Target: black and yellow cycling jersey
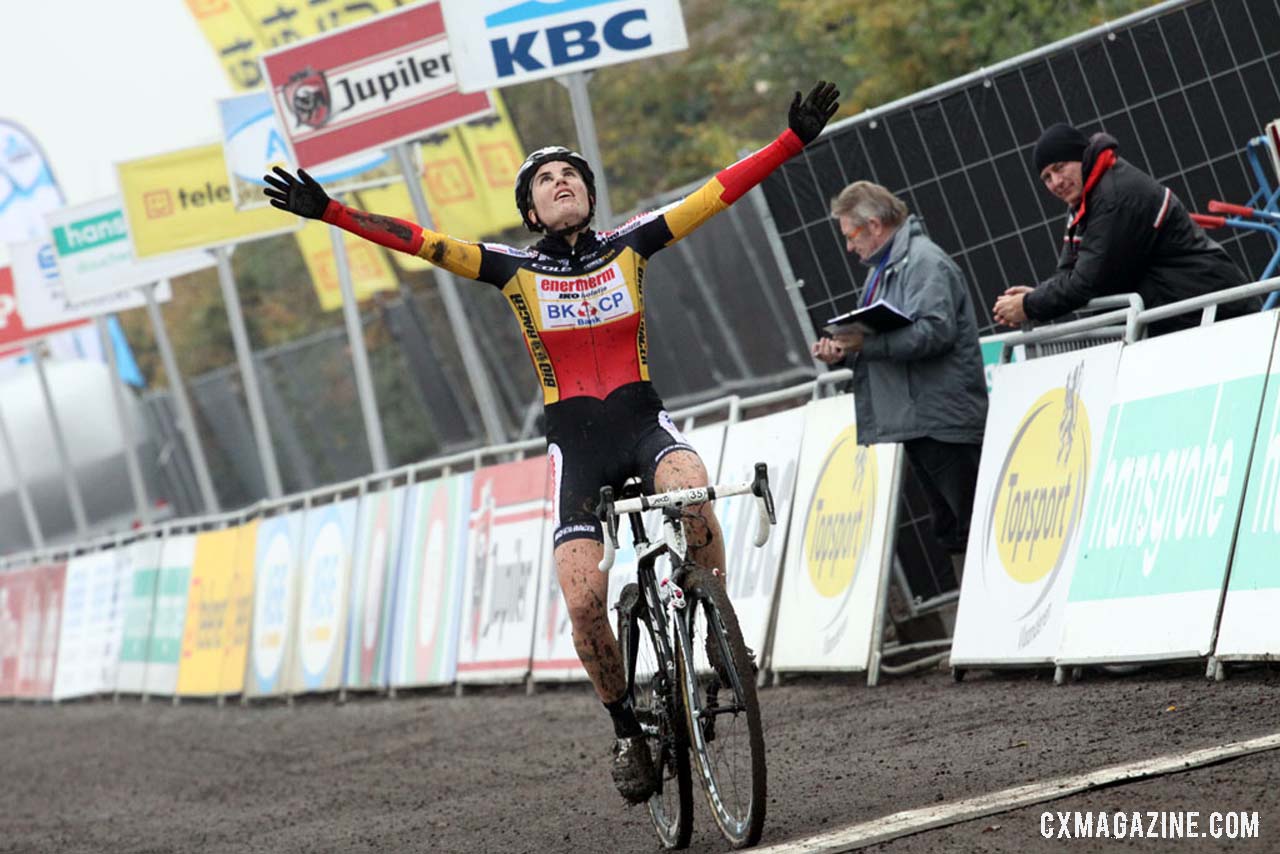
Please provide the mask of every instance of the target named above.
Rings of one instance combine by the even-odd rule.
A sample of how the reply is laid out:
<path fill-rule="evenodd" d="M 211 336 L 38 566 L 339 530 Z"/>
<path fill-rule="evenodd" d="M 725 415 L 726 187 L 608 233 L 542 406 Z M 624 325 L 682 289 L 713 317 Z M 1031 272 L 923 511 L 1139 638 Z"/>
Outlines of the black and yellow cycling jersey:
<path fill-rule="evenodd" d="M 665 208 L 638 216 L 614 230 L 581 232 L 572 246 L 561 237 L 547 236 L 528 249 L 458 240 L 405 221 L 368 214 L 331 201 L 323 219 L 386 246 L 418 255 L 457 275 L 499 287 L 516 316 L 542 388 L 545 406 L 582 396 L 603 400 L 622 385 L 649 381 L 647 341 L 644 317 L 644 276 L 649 257 L 687 235 L 744 194 L 788 158 L 799 152 L 804 146 L 790 129 L 769 145 L 724 170 L 687 197 Z"/>

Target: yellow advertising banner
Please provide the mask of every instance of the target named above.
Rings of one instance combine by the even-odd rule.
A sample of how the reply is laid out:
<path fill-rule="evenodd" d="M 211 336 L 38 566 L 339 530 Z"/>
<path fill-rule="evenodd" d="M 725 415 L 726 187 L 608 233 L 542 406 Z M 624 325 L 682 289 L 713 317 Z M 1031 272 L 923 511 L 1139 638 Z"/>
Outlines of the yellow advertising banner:
<path fill-rule="evenodd" d="M 179 696 L 211 696 L 220 693 L 222 670 L 225 656 L 224 645 L 226 640 L 225 625 L 228 615 L 234 582 L 239 529 L 233 528 L 202 533 L 197 536 L 191 575 L 176 692 Z"/>
<path fill-rule="evenodd" d="M 298 245 L 311 276 L 322 310 L 327 311 L 342 308 L 342 296 L 333 252 L 329 225 L 319 221 L 308 221 L 296 235 Z M 400 286 L 398 279 L 385 257 L 384 250 L 377 245 L 343 230 L 342 235 L 348 259 L 348 264 L 357 301 L 366 299 L 378 291 L 395 290 Z"/>
<path fill-rule="evenodd" d="M 264 51 L 364 21 L 376 15 L 416 4 L 422 0 L 363 0 L 356 2 L 349 0 L 234 0 L 257 33 Z"/>
<path fill-rule="evenodd" d="M 486 208 L 486 230 L 480 233 L 487 235 L 522 225 L 514 201 L 515 176 L 525 157 L 504 101 L 496 91 L 490 94 L 496 110 L 495 115 L 482 117 L 460 125 L 457 130 L 470 157 L 470 166 L 477 193 Z"/>
<path fill-rule="evenodd" d="M 261 87 L 263 79 L 258 57 L 263 49 L 259 34 L 235 0 L 185 0 L 187 6 L 219 60 L 236 92 L 244 92 Z"/>
<path fill-rule="evenodd" d="M 435 230 L 465 240 L 478 240 L 521 224 L 514 200 L 515 175 L 523 159 L 518 138 L 503 101 L 497 92 L 490 93 L 498 113 L 429 136 L 420 143 L 421 181 Z M 400 184 L 359 192 L 359 203 L 365 210 L 416 222 L 417 218 L 407 188 Z M 430 266 L 426 261 L 397 252 L 395 260 L 406 269 L 421 270 Z"/>
<path fill-rule="evenodd" d="M 232 579 L 229 590 L 228 606 L 223 624 L 223 659 L 219 683 L 219 694 L 238 694 L 243 692 L 254 611 L 256 539 L 259 522 L 255 520 L 235 529 L 237 540 Z"/>
<path fill-rule="evenodd" d="M 249 211 L 237 211 L 234 206 L 222 145 L 212 144 L 117 164 L 117 174 L 135 257 L 144 258 L 180 251 L 210 248 L 296 230 L 301 222 L 299 218 L 269 206 Z"/>

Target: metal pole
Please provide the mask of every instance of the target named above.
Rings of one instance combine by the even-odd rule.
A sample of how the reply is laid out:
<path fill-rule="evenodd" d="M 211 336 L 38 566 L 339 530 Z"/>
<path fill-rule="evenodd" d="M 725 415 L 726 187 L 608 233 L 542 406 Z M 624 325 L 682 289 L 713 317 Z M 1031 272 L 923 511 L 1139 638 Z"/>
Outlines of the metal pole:
<path fill-rule="evenodd" d="M 506 437 L 499 414 L 495 393 L 474 340 L 469 321 L 461 303 L 452 275 L 442 268 L 433 265 L 433 273 L 441 292 L 447 314 L 458 344 L 471 388 L 475 396 L 489 444 L 505 443 Z M 393 147 L 407 186 L 419 224 L 425 229 L 433 230 L 433 224 L 417 170 L 414 166 L 408 143 L 402 143 Z"/>
<path fill-rule="evenodd" d="M 115 348 L 106 317 L 99 315 L 94 319 L 107 360 L 115 412 L 123 444 L 126 467 L 138 515 L 143 526 L 151 523 L 149 501 L 138 458 L 135 432 L 126 407 L 126 396 L 119 373 Z"/>
<path fill-rule="evenodd" d="M 750 190 L 747 194 L 761 221 L 769 246 L 784 282 L 784 286 L 803 335 L 807 336 L 809 342 L 817 341 L 818 335 L 799 291 L 804 283 L 796 279 L 794 271 L 787 256 L 775 223 L 768 206 L 762 187 L 758 186 Z"/>
<path fill-rule="evenodd" d="M 75 474 L 63 431 L 57 414 L 44 367 L 44 360 L 41 350 L 42 342 L 35 342 L 29 349 L 35 365 L 39 382 L 49 418 L 56 451 L 63 471 L 63 476 L 77 533 L 83 537 L 87 528 L 87 521 L 82 497 Z"/>
<path fill-rule="evenodd" d="M 378 410 L 375 391 L 369 369 L 368 357 L 346 251 L 341 230 L 330 224 L 329 229 L 332 248 L 342 296 L 342 308 L 355 376 L 355 380 L 374 472 L 385 472 L 389 467 L 382 427 Z"/>
<path fill-rule="evenodd" d="M 169 382 L 171 395 L 174 402 L 180 428 L 186 441 L 187 450 L 191 459 L 205 508 L 207 514 L 219 513 L 221 509 L 210 475 L 190 404 L 167 330 L 155 298 L 156 283 L 141 288 L 146 300 L 147 309 L 153 332 Z"/>
<path fill-rule="evenodd" d="M 247 332 L 227 250 L 224 246 L 213 250 L 217 263 L 219 280 L 234 344 L 248 408 L 267 491 L 269 498 L 280 498 L 283 494 L 280 476 L 255 371 Z"/>
<path fill-rule="evenodd" d="M 7 426 L 2 407 L 0 407 L 0 441 L 3 445 L 6 461 L 12 473 L 20 505 L 30 538 L 34 549 L 42 549 L 44 545 L 43 537 L 24 477 L 20 471 L 17 456 Z"/>
<path fill-rule="evenodd" d="M 596 221 L 599 228 L 607 228 L 612 225 L 613 216 L 607 179 L 598 141 L 587 85 L 588 77 L 585 72 L 574 72 L 557 78 L 568 91 L 581 152 L 595 171 L 596 197 Z"/>

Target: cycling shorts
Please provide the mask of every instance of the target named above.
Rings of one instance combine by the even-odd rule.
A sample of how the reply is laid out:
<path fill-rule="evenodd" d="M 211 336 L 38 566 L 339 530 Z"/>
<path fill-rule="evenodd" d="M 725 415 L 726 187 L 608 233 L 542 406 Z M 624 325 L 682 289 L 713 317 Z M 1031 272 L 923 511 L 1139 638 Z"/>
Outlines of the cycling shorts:
<path fill-rule="evenodd" d="M 603 542 L 602 526 L 596 515 L 600 489 L 608 484 L 619 494 L 626 478 L 640 476 L 645 495 L 655 492 L 654 478 L 659 462 L 675 450 L 694 450 L 674 425 L 652 385 L 646 381 L 622 385 L 603 399 L 585 396 L 569 398 L 546 407 L 547 441 L 553 488 L 552 502 L 555 514 L 554 547 L 578 538 Z"/>

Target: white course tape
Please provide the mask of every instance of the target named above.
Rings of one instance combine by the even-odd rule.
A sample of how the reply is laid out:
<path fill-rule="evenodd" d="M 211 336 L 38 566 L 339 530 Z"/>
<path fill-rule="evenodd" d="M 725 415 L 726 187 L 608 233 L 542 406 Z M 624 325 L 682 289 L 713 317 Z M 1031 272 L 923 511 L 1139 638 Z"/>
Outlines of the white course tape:
<path fill-rule="evenodd" d="M 980 795 L 957 802 L 908 810 L 801 840 L 755 849 L 756 854 L 837 854 L 934 829 L 1061 798 L 1104 786 L 1166 775 L 1280 748 L 1280 733 L 1253 739 L 1115 766 L 1081 774 L 1062 777 Z"/>

